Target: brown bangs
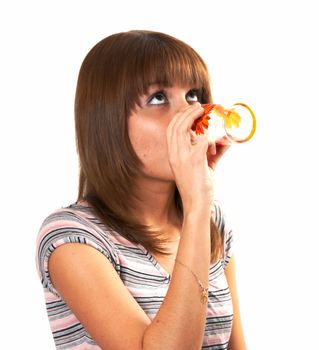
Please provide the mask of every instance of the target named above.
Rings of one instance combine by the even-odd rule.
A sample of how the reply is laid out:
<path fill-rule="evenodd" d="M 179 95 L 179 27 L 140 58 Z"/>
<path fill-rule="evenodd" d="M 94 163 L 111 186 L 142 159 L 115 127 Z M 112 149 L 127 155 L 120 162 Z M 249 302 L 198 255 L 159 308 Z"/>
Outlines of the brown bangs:
<path fill-rule="evenodd" d="M 155 84 L 164 87 L 169 87 L 175 85 L 195 87 L 199 91 L 201 98 L 201 103 L 208 103 L 212 102 L 209 77 L 206 65 L 200 56 L 189 46 L 183 42 L 166 34 L 154 32 L 136 31 L 128 32 L 133 36 L 137 36 L 135 45 L 129 48 L 129 68 L 126 72 L 127 83 L 127 87 L 130 91 L 130 101 L 128 101 L 128 110 L 134 109 L 134 105 L 139 103 L 139 97 L 147 93 L 150 85 Z M 134 79 L 130 75 L 134 75 Z"/>

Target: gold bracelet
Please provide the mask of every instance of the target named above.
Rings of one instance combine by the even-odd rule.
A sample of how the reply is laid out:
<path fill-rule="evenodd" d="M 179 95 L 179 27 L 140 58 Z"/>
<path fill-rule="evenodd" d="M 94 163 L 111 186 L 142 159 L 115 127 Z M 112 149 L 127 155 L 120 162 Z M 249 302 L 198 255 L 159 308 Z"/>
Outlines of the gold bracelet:
<path fill-rule="evenodd" d="M 186 265 L 176 259 L 175 260 L 176 262 L 183 266 L 191 272 L 196 279 L 200 287 L 201 301 L 203 304 L 207 303 L 208 299 L 208 289 L 210 288 L 205 288 L 201 282 L 196 274 Z"/>

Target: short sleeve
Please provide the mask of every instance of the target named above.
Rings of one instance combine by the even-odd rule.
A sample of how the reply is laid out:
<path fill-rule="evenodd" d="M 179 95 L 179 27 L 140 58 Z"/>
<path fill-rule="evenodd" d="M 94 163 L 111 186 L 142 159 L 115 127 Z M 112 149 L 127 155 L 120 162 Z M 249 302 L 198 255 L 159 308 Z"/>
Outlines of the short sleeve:
<path fill-rule="evenodd" d="M 223 246 L 224 250 L 224 255 L 221 261 L 222 263 L 224 269 L 227 265 L 233 253 L 233 233 L 232 229 L 229 224 L 226 216 L 223 210 L 222 209 L 219 201 L 214 201 L 213 214 L 214 219 L 215 217 L 215 223 L 222 237 Z"/>
<path fill-rule="evenodd" d="M 48 267 L 49 258 L 55 249 L 60 246 L 67 243 L 75 243 L 86 244 L 96 249 L 104 255 L 112 264 L 114 268 L 118 271 L 119 261 L 116 246 L 108 236 L 95 225 L 91 223 L 88 219 L 84 218 L 69 210 L 65 209 L 61 209 L 48 216 L 41 226 L 37 239 L 36 260 L 37 268 L 43 287 L 56 296 L 61 297 L 54 287 L 50 278 Z"/>

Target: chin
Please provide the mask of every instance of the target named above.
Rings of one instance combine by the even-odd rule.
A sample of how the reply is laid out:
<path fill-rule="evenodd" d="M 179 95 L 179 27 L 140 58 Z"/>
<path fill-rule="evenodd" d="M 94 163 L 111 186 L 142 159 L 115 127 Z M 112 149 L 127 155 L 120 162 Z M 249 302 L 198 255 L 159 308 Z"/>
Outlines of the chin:
<path fill-rule="evenodd" d="M 175 185 L 175 179 L 173 174 L 171 170 L 169 168 L 169 170 L 164 172 L 162 171 L 154 172 L 148 172 L 144 171 L 143 174 L 145 179 L 154 181 L 171 183 L 173 182 Z"/>

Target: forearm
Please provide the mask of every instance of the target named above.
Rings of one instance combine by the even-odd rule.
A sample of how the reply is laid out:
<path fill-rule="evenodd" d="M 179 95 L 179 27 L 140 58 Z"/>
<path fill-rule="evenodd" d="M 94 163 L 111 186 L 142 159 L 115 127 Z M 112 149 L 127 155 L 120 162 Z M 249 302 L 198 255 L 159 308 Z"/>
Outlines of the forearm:
<path fill-rule="evenodd" d="M 166 349 L 183 350 L 187 349 L 196 350 L 201 349 L 204 333 L 207 309 L 207 302 L 202 303 L 201 294 L 201 288 L 195 276 L 184 266 L 176 262 L 167 294 L 156 316 L 144 334 L 143 343 L 143 349 L 148 350 L 159 350 Z M 181 239 L 176 259 L 187 266 L 190 270 L 194 272 L 204 287 L 208 287 L 209 270 L 210 260 L 210 209 L 207 205 L 203 210 L 197 209 L 185 214 L 184 217 Z"/>

